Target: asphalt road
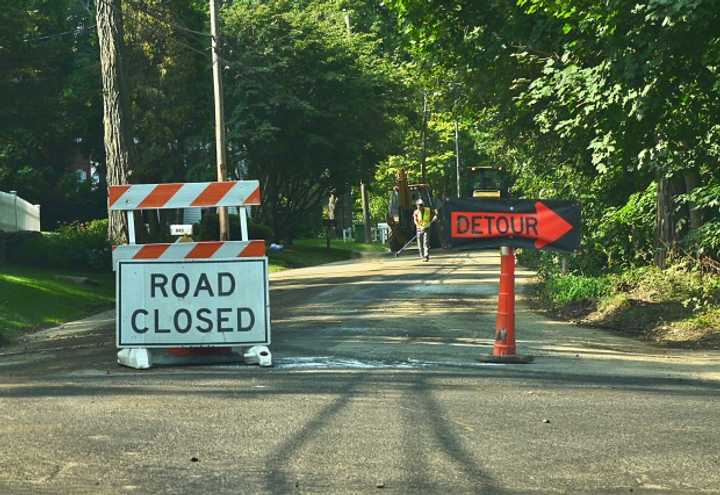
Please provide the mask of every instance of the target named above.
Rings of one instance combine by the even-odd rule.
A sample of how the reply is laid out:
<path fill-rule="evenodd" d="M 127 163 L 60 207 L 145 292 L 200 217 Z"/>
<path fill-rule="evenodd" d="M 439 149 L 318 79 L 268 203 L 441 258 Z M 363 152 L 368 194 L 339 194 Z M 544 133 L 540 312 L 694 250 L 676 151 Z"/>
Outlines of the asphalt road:
<path fill-rule="evenodd" d="M 477 493 L 500 494 L 545 493 L 720 493 L 720 354 L 663 350 L 611 334 L 552 321 L 529 310 L 520 299 L 517 310 L 519 352 L 534 355 L 533 365 L 491 365 L 477 359 L 491 350 L 496 305 L 498 260 L 496 253 L 440 254 L 426 264 L 411 257 L 373 258 L 275 274 L 271 283 L 274 368 L 237 365 L 166 367 L 139 372 L 114 365 L 114 327 L 111 313 L 37 334 L 10 348 L 0 349 L 0 493 L 110 493 L 280 493 Z M 518 270 L 520 289 L 533 274 Z"/>

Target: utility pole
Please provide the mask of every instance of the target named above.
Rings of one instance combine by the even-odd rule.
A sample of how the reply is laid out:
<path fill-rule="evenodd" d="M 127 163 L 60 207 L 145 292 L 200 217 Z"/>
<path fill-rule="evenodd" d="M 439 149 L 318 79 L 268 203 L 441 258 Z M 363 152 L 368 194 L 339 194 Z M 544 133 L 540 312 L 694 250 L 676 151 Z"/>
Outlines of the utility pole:
<path fill-rule="evenodd" d="M 221 66 L 220 45 L 217 17 L 217 0 L 209 0 L 210 6 L 211 40 L 213 81 L 214 99 L 215 131 L 216 147 L 217 181 L 221 182 L 226 180 L 226 145 L 225 132 L 224 109 Z M 229 228 L 228 215 L 226 207 L 221 207 L 218 209 L 219 217 L 219 224 L 220 240 L 224 241 L 229 239 Z"/>
<path fill-rule="evenodd" d="M 369 212 L 369 204 L 367 186 L 364 180 L 361 180 L 360 185 L 364 231 L 364 241 L 367 243 L 371 241 L 370 217 Z M 344 19 L 348 33 L 349 35 L 352 31 L 350 12 L 345 11 Z"/>
<path fill-rule="evenodd" d="M 364 223 L 364 239 L 366 243 L 371 242 L 371 233 L 370 226 L 369 207 L 367 186 L 363 180 L 360 183 L 362 206 L 363 215 Z"/>
<path fill-rule="evenodd" d="M 106 181 L 108 186 L 127 184 L 128 171 L 131 160 L 131 143 L 128 131 L 128 94 L 125 82 L 122 53 L 123 47 L 123 30 L 121 0 L 97 0 L 96 7 L 97 30 L 100 56 L 104 109 L 103 123 L 104 127 L 104 141 L 106 156 Z M 127 222 L 121 211 L 108 211 L 108 238 L 115 244 L 123 244 L 127 242 Z"/>
<path fill-rule="evenodd" d="M 459 143 L 458 122 L 455 118 L 455 144 L 456 166 L 456 176 L 457 196 L 458 200 L 461 196 L 460 171 L 460 166 Z"/>

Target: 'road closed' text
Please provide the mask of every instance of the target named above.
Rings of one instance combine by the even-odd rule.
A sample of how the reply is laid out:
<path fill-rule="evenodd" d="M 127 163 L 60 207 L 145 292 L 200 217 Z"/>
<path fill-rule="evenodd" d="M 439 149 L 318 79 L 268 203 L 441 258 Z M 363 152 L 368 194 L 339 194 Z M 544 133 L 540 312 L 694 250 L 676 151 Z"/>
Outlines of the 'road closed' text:
<path fill-rule="evenodd" d="M 163 313 L 159 309 L 155 309 L 151 312 L 145 309 L 138 309 L 133 312 L 130 319 L 132 330 L 139 334 L 144 334 L 150 331 L 157 334 L 176 332 L 184 335 L 192 330 L 202 333 L 217 332 L 246 332 L 252 329 L 255 323 L 255 313 L 249 308 L 237 307 L 239 308 L 200 308 L 193 312 L 182 308 L 175 311 L 171 314 Z"/>
<path fill-rule="evenodd" d="M 118 346 L 212 346 L 269 343 L 269 326 L 267 292 L 267 270 L 266 259 L 240 259 L 235 260 L 165 262 L 161 261 L 121 262 L 119 266 L 119 280 L 120 294 L 118 318 Z"/>

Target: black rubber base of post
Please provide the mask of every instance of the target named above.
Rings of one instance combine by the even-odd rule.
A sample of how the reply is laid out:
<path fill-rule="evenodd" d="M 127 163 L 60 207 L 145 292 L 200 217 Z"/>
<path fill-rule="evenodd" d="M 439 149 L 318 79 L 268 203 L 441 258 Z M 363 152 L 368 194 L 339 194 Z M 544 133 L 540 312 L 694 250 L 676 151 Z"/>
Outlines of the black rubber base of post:
<path fill-rule="evenodd" d="M 480 362 L 488 363 L 505 364 L 528 364 L 534 362 L 534 356 L 512 355 L 500 356 L 488 355 L 484 355 L 479 358 Z"/>

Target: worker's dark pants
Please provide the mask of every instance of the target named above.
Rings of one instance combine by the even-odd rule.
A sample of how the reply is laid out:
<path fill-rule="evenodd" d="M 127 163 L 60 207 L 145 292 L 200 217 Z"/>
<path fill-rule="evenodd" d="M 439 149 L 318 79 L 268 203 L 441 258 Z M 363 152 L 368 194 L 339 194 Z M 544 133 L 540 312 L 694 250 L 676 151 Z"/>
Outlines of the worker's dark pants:
<path fill-rule="evenodd" d="M 417 242 L 418 246 L 419 254 L 421 258 L 429 257 L 428 238 L 428 232 L 419 230 L 417 232 Z"/>

